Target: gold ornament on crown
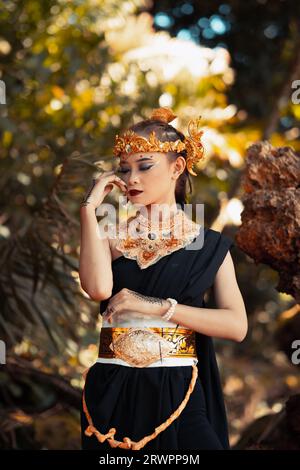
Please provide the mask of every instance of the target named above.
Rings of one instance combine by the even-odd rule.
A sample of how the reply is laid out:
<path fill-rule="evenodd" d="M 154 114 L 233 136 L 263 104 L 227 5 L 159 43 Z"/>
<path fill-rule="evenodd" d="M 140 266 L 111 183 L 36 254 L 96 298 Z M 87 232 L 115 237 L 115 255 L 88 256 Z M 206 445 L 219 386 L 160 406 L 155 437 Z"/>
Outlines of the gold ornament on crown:
<path fill-rule="evenodd" d="M 113 150 L 114 155 L 118 156 L 122 153 L 129 154 L 139 152 L 149 152 L 153 151 L 158 152 L 166 152 L 170 151 L 178 153 L 186 149 L 186 163 L 188 172 L 196 177 L 198 175 L 193 170 L 193 166 L 195 165 L 204 158 L 204 148 L 201 139 L 203 131 L 199 130 L 200 119 L 200 118 L 191 119 L 188 124 L 188 131 L 189 135 L 185 137 L 184 141 L 179 139 L 175 141 L 160 141 L 156 136 L 154 131 L 151 132 L 148 139 L 137 134 L 131 130 L 127 130 L 120 136 L 117 134 L 115 138 L 115 144 Z M 150 117 L 151 120 L 159 120 L 167 123 L 172 121 L 177 117 L 170 108 L 155 108 Z"/>

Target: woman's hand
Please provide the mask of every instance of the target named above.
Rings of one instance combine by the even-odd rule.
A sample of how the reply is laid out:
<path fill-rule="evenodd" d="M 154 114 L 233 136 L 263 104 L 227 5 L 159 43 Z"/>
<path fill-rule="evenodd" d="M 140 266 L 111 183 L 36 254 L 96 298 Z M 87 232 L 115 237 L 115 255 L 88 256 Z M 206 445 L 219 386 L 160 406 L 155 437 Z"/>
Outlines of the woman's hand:
<path fill-rule="evenodd" d="M 164 299 L 153 297 L 146 296 L 135 291 L 126 288 L 122 288 L 117 294 L 110 298 L 106 309 L 103 315 L 105 315 L 105 319 L 111 324 L 113 315 L 117 315 L 123 313 L 127 311 L 132 311 L 154 316 L 159 317 L 165 314 L 170 307 L 170 302 Z"/>
<path fill-rule="evenodd" d="M 114 171 L 107 171 L 102 173 L 99 177 L 93 178 L 92 183 L 89 189 L 83 199 L 81 203 L 81 207 L 86 206 L 91 206 L 96 209 L 103 201 L 106 195 L 113 189 L 113 185 L 116 184 L 125 193 L 127 193 L 127 186 L 125 182 L 114 173 Z"/>

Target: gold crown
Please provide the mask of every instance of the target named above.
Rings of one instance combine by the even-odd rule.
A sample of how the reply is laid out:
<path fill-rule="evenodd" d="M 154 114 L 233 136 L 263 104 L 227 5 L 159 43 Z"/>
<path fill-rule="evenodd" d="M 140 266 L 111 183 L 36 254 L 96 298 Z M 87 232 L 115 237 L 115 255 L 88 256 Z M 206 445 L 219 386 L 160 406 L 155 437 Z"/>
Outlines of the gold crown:
<path fill-rule="evenodd" d="M 200 118 L 191 119 L 188 124 L 188 130 L 189 136 L 185 137 L 184 141 L 179 139 L 175 141 L 160 141 L 156 136 L 154 131 L 151 132 L 148 139 L 137 134 L 131 130 L 127 130 L 120 136 L 117 134 L 115 138 L 115 144 L 113 150 L 114 155 L 118 156 L 122 153 L 151 152 L 151 151 L 162 152 L 172 151 L 178 153 L 186 149 L 186 162 L 189 173 L 195 176 L 198 174 L 193 171 L 193 166 L 203 159 L 204 155 L 204 148 L 201 139 L 203 132 L 198 130 Z M 176 117 L 170 108 L 155 108 L 151 114 L 150 119 L 155 120 L 159 120 L 167 123 L 173 121 Z"/>

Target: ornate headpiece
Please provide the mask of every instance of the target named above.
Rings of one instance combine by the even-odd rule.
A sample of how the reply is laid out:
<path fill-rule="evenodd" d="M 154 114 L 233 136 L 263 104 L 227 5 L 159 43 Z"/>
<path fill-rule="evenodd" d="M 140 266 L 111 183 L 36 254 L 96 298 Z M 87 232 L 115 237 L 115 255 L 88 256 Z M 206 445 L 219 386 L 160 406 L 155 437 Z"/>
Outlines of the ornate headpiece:
<path fill-rule="evenodd" d="M 187 153 L 186 157 L 187 169 L 191 175 L 198 176 L 193 170 L 193 165 L 203 159 L 204 153 L 204 148 L 201 139 L 203 132 L 198 130 L 200 118 L 189 120 L 188 127 L 189 136 L 186 136 L 184 141 L 179 139 L 175 141 L 159 141 L 155 135 L 155 131 L 150 132 L 148 139 L 137 134 L 131 130 L 127 130 L 120 136 L 117 134 L 115 138 L 115 143 L 113 151 L 114 155 L 118 156 L 122 153 L 131 154 L 129 153 L 144 152 L 149 152 L 153 151 L 158 152 L 169 152 L 167 151 L 180 152 L 185 149 Z M 163 107 L 154 109 L 149 119 L 162 121 L 167 123 L 173 121 L 176 117 L 170 108 Z"/>

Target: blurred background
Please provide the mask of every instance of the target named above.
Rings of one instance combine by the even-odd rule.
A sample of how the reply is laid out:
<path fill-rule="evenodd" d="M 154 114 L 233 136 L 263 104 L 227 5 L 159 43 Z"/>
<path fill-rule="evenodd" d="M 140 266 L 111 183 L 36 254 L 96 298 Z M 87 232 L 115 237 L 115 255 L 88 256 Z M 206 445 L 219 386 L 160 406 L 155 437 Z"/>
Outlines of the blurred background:
<path fill-rule="evenodd" d="M 193 193 L 189 202 L 205 204 L 205 223 L 238 241 L 232 252 L 238 281 L 248 313 L 249 331 L 243 343 L 215 340 L 229 422 L 231 446 L 235 448 L 300 448 L 300 387 L 299 364 L 292 360 L 292 342 L 300 339 L 299 297 L 277 289 L 278 271 L 266 256 L 263 263 L 240 245 L 236 236 L 241 228 L 245 189 L 242 178 L 247 168 L 247 148 L 256 142 L 268 141 L 272 147 L 291 147 L 299 169 L 300 129 L 300 106 L 292 94 L 300 77 L 300 3 L 292 0 L 206 1 L 90 0 L 0 1 L 0 77 L 1 83 L 0 126 L 0 338 L 6 344 L 6 363 L 0 366 L 0 449 L 80 449 L 79 409 L 84 372 L 96 360 L 100 326 L 99 306 L 81 290 L 78 275 L 79 237 L 79 204 L 95 170 L 116 168 L 112 150 L 115 134 L 131 124 L 149 116 L 154 107 L 170 106 L 178 117 L 171 124 L 185 132 L 189 118 L 200 116 L 207 161 L 199 176 L 193 178 Z M 114 188 L 105 201 L 116 203 L 121 192 Z M 299 242 L 293 245 L 299 267 Z"/>

